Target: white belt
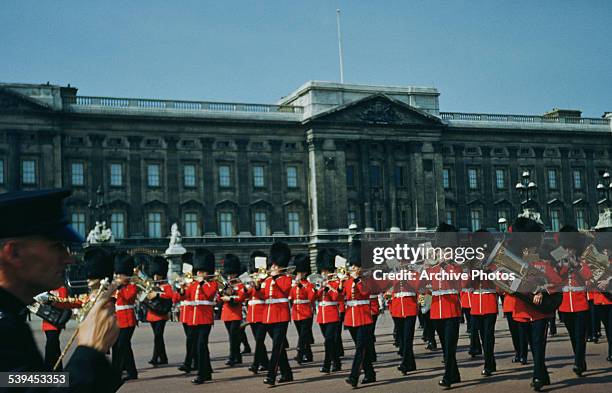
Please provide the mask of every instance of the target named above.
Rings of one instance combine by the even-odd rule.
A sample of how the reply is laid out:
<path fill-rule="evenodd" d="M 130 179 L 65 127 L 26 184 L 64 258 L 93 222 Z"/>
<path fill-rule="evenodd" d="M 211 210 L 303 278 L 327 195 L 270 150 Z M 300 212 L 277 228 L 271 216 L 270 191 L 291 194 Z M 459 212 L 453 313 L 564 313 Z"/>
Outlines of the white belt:
<path fill-rule="evenodd" d="M 490 288 L 488 289 L 476 289 L 474 290 L 474 294 L 483 294 L 496 293 L 496 290 L 494 289 L 490 289 Z"/>
<path fill-rule="evenodd" d="M 194 305 L 192 301 L 181 301 L 180 304 L 181 308 L 183 306 L 192 306 Z"/>
<path fill-rule="evenodd" d="M 348 307 L 352 307 L 362 305 L 369 305 L 371 301 L 367 300 L 349 300 L 351 301 L 347 301 L 346 304 Z"/>
<path fill-rule="evenodd" d="M 458 291 L 454 289 L 448 289 L 446 290 L 433 290 L 432 293 L 433 296 L 438 296 L 454 294 L 458 294 Z"/>
<path fill-rule="evenodd" d="M 474 291 L 474 289 L 472 288 L 462 288 L 461 291 L 463 292 L 467 292 L 469 293 Z"/>
<path fill-rule="evenodd" d="M 310 300 L 306 299 L 295 299 L 297 300 L 293 300 L 293 304 L 307 304 L 311 303 Z"/>
<path fill-rule="evenodd" d="M 581 292 L 586 291 L 586 287 L 583 286 L 579 287 L 569 286 L 565 286 L 561 288 L 563 292 Z"/>
<path fill-rule="evenodd" d="M 212 306 L 216 305 L 216 302 L 211 301 L 207 300 L 198 300 L 191 302 L 193 306 L 199 306 L 203 305 Z"/>
<path fill-rule="evenodd" d="M 133 309 L 135 308 L 135 305 L 115 305 L 115 311 L 120 311 L 124 310 Z"/>
<path fill-rule="evenodd" d="M 378 299 L 378 295 L 370 295 L 369 298 L 372 299 Z"/>
<path fill-rule="evenodd" d="M 398 292 L 394 294 L 394 296 L 395 298 L 410 297 L 416 296 L 416 293 L 414 292 Z"/>
<path fill-rule="evenodd" d="M 288 303 L 290 299 L 286 298 L 270 298 L 272 299 L 267 299 L 265 300 L 265 304 L 273 304 L 284 303 Z"/>
<path fill-rule="evenodd" d="M 337 306 L 338 304 L 338 302 L 336 301 L 322 301 L 318 303 L 320 307 L 321 306 L 323 307 L 328 306 Z"/>
<path fill-rule="evenodd" d="M 249 306 L 254 305 L 256 305 L 265 304 L 264 300 L 249 300 L 248 303 Z"/>

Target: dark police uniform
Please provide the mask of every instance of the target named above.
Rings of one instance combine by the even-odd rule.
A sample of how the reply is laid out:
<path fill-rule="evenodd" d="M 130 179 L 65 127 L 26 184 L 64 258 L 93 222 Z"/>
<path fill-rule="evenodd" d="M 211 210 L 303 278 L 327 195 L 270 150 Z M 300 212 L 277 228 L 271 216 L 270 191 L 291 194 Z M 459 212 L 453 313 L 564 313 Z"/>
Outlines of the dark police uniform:
<path fill-rule="evenodd" d="M 62 200 L 71 194 L 69 190 L 40 190 L 29 192 L 14 192 L 0 195 L 0 214 L 3 218 L 0 224 L 0 238 L 5 238 L 32 235 L 40 235 L 67 241 L 83 241 L 68 225 L 63 210 Z M 29 325 L 25 322 L 26 306 L 22 301 L 4 289 L 0 287 L 0 372 L 14 371 L 23 372 L 45 371 L 43 359 L 36 345 Z M 69 374 L 70 388 L 36 388 L 31 390 L 37 392 L 47 391 L 114 392 L 120 387 L 121 383 L 118 375 L 114 373 L 104 354 L 88 347 L 78 345 L 65 369 Z"/>

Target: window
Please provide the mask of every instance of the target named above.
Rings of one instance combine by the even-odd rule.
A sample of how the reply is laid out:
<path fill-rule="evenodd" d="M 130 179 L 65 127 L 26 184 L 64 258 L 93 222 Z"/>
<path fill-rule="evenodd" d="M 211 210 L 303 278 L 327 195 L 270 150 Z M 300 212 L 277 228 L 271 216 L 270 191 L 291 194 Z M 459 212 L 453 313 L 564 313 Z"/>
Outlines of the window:
<path fill-rule="evenodd" d="M 298 183 L 297 180 L 297 167 L 293 166 L 288 166 L 286 170 L 287 180 L 287 187 L 290 188 L 297 188 Z"/>
<path fill-rule="evenodd" d="M 573 170 L 573 185 L 574 189 L 578 190 L 582 189 L 582 174 L 580 170 Z"/>
<path fill-rule="evenodd" d="M 199 236 L 198 225 L 198 218 L 197 213 L 192 212 L 188 212 L 184 214 L 184 218 L 185 236 L 188 237 L 195 237 Z"/>
<path fill-rule="evenodd" d="M 196 185 L 196 170 L 195 165 L 191 164 L 187 164 L 183 166 L 183 176 L 184 186 L 187 187 L 195 187 Z"/>
<path fill-rule="evenodd" d="M 268 234 L 267 214 L 264 212 L 256 212 L 255 215 L 255 235 L 258 236 L 267 236 Z"/>
<path fill-rule="evenodd" d="M 496 169 L 495 173 L 496 177 L 496 187 L 498 190 L 502 190 L 506 189 L 506 171 L 503 169 Z"/>
<path fill-rule="evenodd" d="M 352 210 L 350 210 L 348 211 L 347 220 L 349 225 L 352 224 L 357 224 L 357 216 L 356 211 Z"/>
<path fill-rule="evenodd" d="M 116 164 L 116 163 L 110 165 L 110 185 L 113 186 L 121 186 L 123 185 L 122 166 L 121 164 Z"/>
<path fill-rule="evenodd" d="M 586 221 L 586 214 L 585 209 L 580 208 L 582 209 L 577 209 L 575 213 L 576 219 L 576 225 L 577 229 L 582 230 L 588 229 L 588 225 Z"/>
<path fill-rule="evenodd" d="M 442 172 L 442 176 L 443 188 L 446 190 L 450 189 L 450 172 L 448 168 L 444 168 Z"/>
<path fill-rule="evenodd" d="M 405 167 L 403 166 L 396 166 L 395 169 L 395 183 L 396 187 L 405 187 Z"/>
<path fill-rule="evenodd" d="M 4 160 L 0 160 L 0 184 L 3 184 L 5 180 L 4 179 Z"/>
<path fill-rule="evenodd" d="M 264 172 L 264 167 L 262 166 L 254 166 L 253 169 L 253 186 L 257 188 L 259 188 L 264 187 L 265 183 Z"/>
<path fill-rule="evenodd" d="M 291 236 L 296 236 L 300 234 L 301 230 L 300 231 L 300 226 L 299 213 L 297 212 L 288 212 L 287 216 L 288 228 L 288 234 Z"/>
<path fill-rule="evenodd" d="M 469 168 L 471 169 L 468 169 L 468 181 L 469 189 L 474 190 L 478 189 L 478 176 L 477 169 L 473 168 Z"/>
<path fill-rule="evenodd" d="M 23 160 L 22 163 L 22 183 L 28 185 L 32 185 L 36 184 L 36 162 L 33 160 Z"/>
<path fill-rule="evenodd" d="M 553 189 L 553 190 L 558 188 L 557 185 L 557 173 L 556 169 L 548 169 L 548 183 L 549 189 Z"/>
<path fill-rule="evenodd" d="M 71 184 L 74 186 L 83 186 L 84 184 L 84 167 L 83 163 L 71 163 Z"/>
<path fill-rule="evenodd" d="M 76 212 L 71 214 L 71 224 L 74 230 L 77 232 L 84 238 L 86 237 L 86 227 L 85 214 L 80 212 Z"/>
<path fill-rule="evenodd" d="M 355 169 L 354 165 L 347 165 L 346 170 L 346 179 L 347 187 L 355 187 L 355 175 L 354 171 Z"/>
<path fill-rule="evenodd" d="M 161 236 L 161 213 L 155 212 L 151 212 L 153 213 L 148 213 L 148 236 L 151 238 L 160 238 Z"/>
<path fill-rule="evenodd" d="M 470 212 L 471 229 L 473 233 L 474 232 L 482 228 L 482 223 L 481 225 L 482 218 L 482 214 L 481 210 L 477 209 L 472 209 Z"/>
<path fill-rule="evenodd" d="M 371 165 L 370 168 L 370 173 L 371 187 L 376 188 L 380 187 L 381 185 L 381 167 L 378 165 Z"/>
<path fill-rule="evenodd" d="M 558 232 L 560 228 L 560 210 L 556 209 L 552 209 L 550 212 L 551 224 L 551 230 L 554 232 Z"/>
<path fill-rule="evenodd" d="M 219 166 L 219 186 L 222 187 L 230 187 L 231 185 L 230 167 L 226 165 L 223 165 Z"/>
<path fill-rule="evenodd" d="M 220 236 L 233 236 L 234 232 L 233 227 L 233 216 L 231 212 L 221 212 L 219 215 L 219 230 Z"/>
<path fill-rule="evenodd" d="M 159 187 L 160 185 L 160 165 L 158 164 L 151 164 L 147 165 L 147 183 L 149 187 Z"/>
<path fill-rule="evenodd" d="M 384 230 L 383 221 L 383 211 L 381 210 L 376 210 L 375 213 L 375 221 L 376 231 L 382 231 Z"/>
<path fill-rule="evenodd" d="M 125 214 L 121 212 L 116 212 L 111 214 L 111 229 L 113 236 L 117 239 L 125 238 Z"/>
<path fill-rule="evenodd" d="M 454 225 L 454 216 L 453 211 L 449 210 L 447 210 L 446 213 L 446 223 L 449 225 Z"/>

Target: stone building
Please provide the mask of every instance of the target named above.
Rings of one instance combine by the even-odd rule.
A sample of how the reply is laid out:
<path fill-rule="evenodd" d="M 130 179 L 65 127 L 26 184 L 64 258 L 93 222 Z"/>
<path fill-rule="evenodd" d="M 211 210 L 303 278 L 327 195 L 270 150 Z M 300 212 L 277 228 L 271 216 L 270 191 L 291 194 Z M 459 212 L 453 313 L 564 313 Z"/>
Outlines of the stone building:
<path fill-rule="evenodd" d="M 582 118 L 580 111 L 556 109 L 541 116 L 440 112 L 435 88 L 369 86 L 310 81 L 274 105 L 160 100 L 78 96 L 76 87 L 26 84 L 0 84 L 0 192 L 64 186 L 75 191 L 67 206 L 74 226 L 85 235 L 97 220 L 91 207 L 101 202 L 103 216 L 122 246 L 164 249 L 172 222 L 178 222 L 187 247 L 202 243 L 220 252 L 231 250 L 243 256 L 256 249 L 266 249 L 274 239 L 285 239 L 299 251 L 314 250 L 321 244 L 346 245 L 350 223 L 356 231 L 402 231 L 435 227 L 439 221 L 451 222 L 462 230 L 499 229 L 498 218 L 513 218 L 522 204 L 514 186 L 526 170 L 538 185 L 537 202 L 547 228 L 553 231 L 568 222 L 584 229 L 596 224 L 599 206 L 596 185 L 604 171 L 612 169 L 612 117 L 608 112 L 601 118 Z"/>

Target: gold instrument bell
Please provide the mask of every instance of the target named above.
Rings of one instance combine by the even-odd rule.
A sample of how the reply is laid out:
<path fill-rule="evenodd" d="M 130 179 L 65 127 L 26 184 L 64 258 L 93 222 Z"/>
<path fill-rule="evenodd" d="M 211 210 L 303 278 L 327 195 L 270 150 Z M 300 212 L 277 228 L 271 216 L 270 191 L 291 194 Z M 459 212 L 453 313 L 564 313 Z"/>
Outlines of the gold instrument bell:
<path fill-rule="evenodd" d="M 500 241 L 493 249 L 487 261 L 486 265 L 494 264 L 496 266 L 496 270 L 502 273 L 514 274 L 515 278 L 514 280 L 496 280 L 496 284 L 503 290 L 510 293 L 514 293 L 518 291 L 522 284 L 524 279 L 527 275 L 530 265 L 503 246 L 503 241 Z"/>

